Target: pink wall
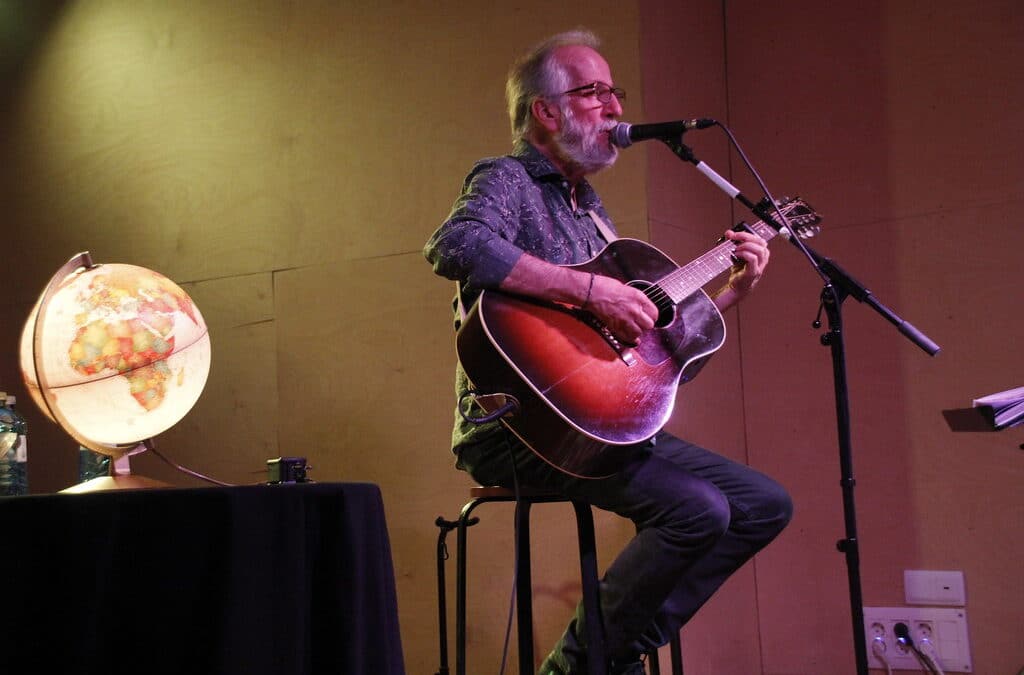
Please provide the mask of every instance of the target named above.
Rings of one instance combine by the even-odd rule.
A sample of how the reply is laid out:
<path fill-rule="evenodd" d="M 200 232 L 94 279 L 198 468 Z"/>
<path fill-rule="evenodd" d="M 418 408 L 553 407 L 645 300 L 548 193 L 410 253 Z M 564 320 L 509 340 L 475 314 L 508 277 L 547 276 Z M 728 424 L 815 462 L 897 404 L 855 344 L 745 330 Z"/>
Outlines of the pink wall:
<path fill-rule="evenodd" d="M 809 244 L 841 263 L 882 301 L 944 347 L 931 359 L 870 309 L 851 300 L 844 307 L 864 603 L 870 606 L 903 606 L 903 569 L 961 569 L 966 573 L 974 673 L 1016 672 L 1024 662 L 1018 634 L 1024 597 L 1019 573 L 1022 464 L 1019 429 L 996 434 L 954 434 L 945 426 L 940 410 L 968 405 L 972 397 L 1024 384 L 1024 359 L 1011 347 L 1024 329 L 1017 258 L 1024 236 L 1014 217 L 1024 198 L 1024 177 L 1018 157 L 1024 142 L 1017 115 L 1024 97 L 1017 69 L 1022 60 L 1022 19 L 1012 3 L 779 3 L 651 0 L 641 3 L 645 121 L 708 116 L 727 122 L 774 193 L 802 195 L 825 216 L 823 233 Z M 775 241 L 771 267 L 758 292 L 729 317 L 730 341 L 696 382 L 683 390 L 676 428 L 779 478 L 794 494 L 797 515 L 787 532 L 744 571 L 684 630 L 685 657 L 695 672 L 854 673 L 845 559 L 834 549 L 843 527 L 831 361 L 811 325 L 822 283 L 791 246 Z M 683 262 L 706 250 L 723 228 L 746 215 L 694 170 L 662 147 L 649 148 L 649 212 L 653 242 Z M 717 132 L 704 130 L 685 137 L 697 154 L 756 200 L 758 189 Z"/>

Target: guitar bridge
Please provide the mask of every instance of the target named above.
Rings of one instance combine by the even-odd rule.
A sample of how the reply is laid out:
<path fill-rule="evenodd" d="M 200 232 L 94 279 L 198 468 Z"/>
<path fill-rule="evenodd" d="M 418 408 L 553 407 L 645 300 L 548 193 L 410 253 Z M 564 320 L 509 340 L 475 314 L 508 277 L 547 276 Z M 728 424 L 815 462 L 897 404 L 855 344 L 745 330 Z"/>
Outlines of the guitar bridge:
<path fill-rule="evenodd" d="M 579 311 L 579 318 L 585 323 L 595 330 L 616 353 L 623 362 L 628 366 L 633 366 L 636 362 L 635 351 L 631 348 L 635 345 L 626 345 L 614 336 L 610 330 L 592 314 L 584 311 Z"/>

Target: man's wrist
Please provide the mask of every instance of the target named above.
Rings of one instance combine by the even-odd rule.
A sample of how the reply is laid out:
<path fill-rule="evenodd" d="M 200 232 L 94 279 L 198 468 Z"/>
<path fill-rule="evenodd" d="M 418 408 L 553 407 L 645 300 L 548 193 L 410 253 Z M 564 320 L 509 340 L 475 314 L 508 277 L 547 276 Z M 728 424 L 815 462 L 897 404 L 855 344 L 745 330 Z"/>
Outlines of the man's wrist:
<path fill-rule="evenodd" d="M 592 272 L 590 272 L 585 295 L 583 300 L 579 306 L 582 309 L 586 309 L 590 301 L 593 288 L 595 274 Z"/>
<path fill-rule="evenodd" d="M 756 280 L 749 284 L 743 285 L 738 284 L 732 279 L 730 279 L 726 287 L 727 289 L 740 296 L 744 296 L 750 293 L 756 285 Z"/>

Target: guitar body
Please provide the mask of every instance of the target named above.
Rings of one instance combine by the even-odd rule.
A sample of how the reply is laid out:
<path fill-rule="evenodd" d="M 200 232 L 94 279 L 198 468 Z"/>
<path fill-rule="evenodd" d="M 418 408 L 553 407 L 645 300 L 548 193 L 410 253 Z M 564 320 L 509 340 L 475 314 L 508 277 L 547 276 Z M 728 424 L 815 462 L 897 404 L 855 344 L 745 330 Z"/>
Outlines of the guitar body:
<path fill-rule="evenodd" d="M 477 394 L 504 394 L 515 398 L 520 406 L 514 414 L 503 417 L 501 421 L 540 457 L 566 473 L 585 478 L 606 477 L 622 468 L 631 455 L 628 446 L 647 440 L 663 427 L 672 413 L 678 384 L 692 378 L 712 353 L 724 343 L 725 329 L 721 316 L 711 299 L 700 289 L 676 304 L 662 305 L 658 324 L 644 334 L 635 348 L 618 343 L 588 312 L 565 306 L 485 290 L 461 327 L 457 340 L 458 357 Z M 650 245 L 634 239 L 613 240 L 595 259 L 570 267 L 645 288 L 680 268 L 672 260 Z M 500 407 L 500 402 L 484 396 L 476 400 L 488 413 Z"/>

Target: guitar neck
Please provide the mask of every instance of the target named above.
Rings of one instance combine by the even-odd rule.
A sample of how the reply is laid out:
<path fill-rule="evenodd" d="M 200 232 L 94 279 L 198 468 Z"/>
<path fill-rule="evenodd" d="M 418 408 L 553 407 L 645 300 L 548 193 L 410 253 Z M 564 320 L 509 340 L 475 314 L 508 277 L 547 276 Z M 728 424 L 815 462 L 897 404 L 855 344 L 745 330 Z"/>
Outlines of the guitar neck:
<path fill-rule="evenodd" d="M 668 294 L 675 305 L 694 293 L 715 278 L 730 269 L 736 263 L 732 255 L 738 245 L 731 240 L 725 240 L 706 253 L 689 263 L 682 266 L 659 281 L 657 285 Z M 778 232 L 761 220 L 749 226 L 753 231 L 766 241 L 774 237 Z"/>

